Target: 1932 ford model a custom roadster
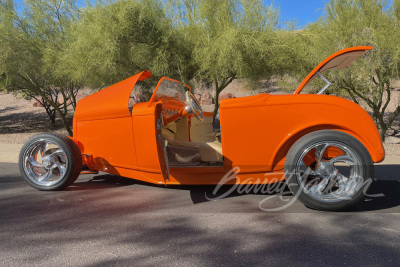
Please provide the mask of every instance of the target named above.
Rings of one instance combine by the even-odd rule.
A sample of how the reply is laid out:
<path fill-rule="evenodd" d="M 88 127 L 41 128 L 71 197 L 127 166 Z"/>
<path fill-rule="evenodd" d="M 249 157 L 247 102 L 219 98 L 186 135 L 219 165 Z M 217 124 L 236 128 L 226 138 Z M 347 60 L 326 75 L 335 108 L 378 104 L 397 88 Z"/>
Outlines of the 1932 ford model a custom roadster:
<path fill-rule="evenodd" d="M 40 134 L 28 140 L 21 150 L 19 161 L 20 173 L 30 185 L 40 190 L 59 190 L 73 183 L 81 172 L 105 172 L 157 184 L 209 185 L 222 183 L 231 184 L 266 184 L 286 180 L 290 190 L 308 207 L 324 210 L 339 210 L 347 208 L 362 200 L 373 176 L 374 163 L 384 160 L 384 149 L 377 129 L 369 114 L 356 104 L 343 98 L 321 94 L 331 84 L 320 74 L 327 70 L 346 67 L 373 47 L 353 47 L 338 52 L 327 58 L 310 73 L 293 94 L 279 95 L 262 94 L 253 96 L 221 100 L 219 109 L 220 127 L 213 127 L 213 113 L 203 112 L 198 100 L 192 94 L 189 87 L 177 81 L 164 77 L 158 83 L 150 99 L 145 99 L 138 93 L 141 88 L 140 83 L 151 76 L 150 72 L 144 71 L 85 98 L 78 102 L 73 123 L 73 138 L 52 134 Z M 298 94 L 317 75 L 328 83 L 318 94 Z"/>

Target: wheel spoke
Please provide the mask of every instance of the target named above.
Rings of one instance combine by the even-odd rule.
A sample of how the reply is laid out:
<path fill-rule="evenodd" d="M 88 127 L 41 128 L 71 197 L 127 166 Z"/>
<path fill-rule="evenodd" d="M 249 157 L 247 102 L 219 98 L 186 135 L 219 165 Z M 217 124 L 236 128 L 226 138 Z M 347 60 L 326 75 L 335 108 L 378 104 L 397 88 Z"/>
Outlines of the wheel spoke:
<path fill-rule="evenodd" d="M 323 144 L 319 145 L 315 147 L 315 156 L 318 163 L 320 162 L 324 153 L 329 146 L 328 142 Z"/>
<path fill-rule="evenodd" d="M 60 155 L 66 156 L 65 152 L 61 149 L 57 149 L 57 150 L 49 155 L 49 157 L 52 157 L 56 159 L 55 156 Z"/>
<path fill-rule="evenodd" d="M 46 151 L 49 143 L 47 142 L 42 142 L 40 145 L 40 150 L 42 158 L 43 158 Z"/>
<path fill-rule="evenodd" d="M 36 161 L 32 155 L 28 160 L 28 162 L 31 166 L 36 167 L 44 168 L 43 167 L 43 165 Z"/>
<path fill-rule="evenodd" d="M 48 182 L 50 177 L 52 173 L 52 171 L 50 168 L 49 171 L 45 174 L 47 175 L 45 175 L 38 177 L 38 181 L 41 182 Z"/>
<path fill-rule="evenodd" d="M 310 174 L 311 170 L 311 169 L 308 168 L 300 177 L 303 181 L 306 181 Z"/>
<path fill-rule="evenodd" d="M 346 186 L 347 182 L 348 179 L 340 173 L 338 172 L 335 178 L 336 183 L 337 182 L 339 189 L 340 190 L 344 190 Z"/>
<path fill-rule="evenodd" d="M 341 162 L 351 165 L 355 165 L 354 159 L 351 157 L 347 155 L 340 155 L 342 156 L 338 156 L 331 159 L 330 161 L 333 165 L 333 163 Z"/>
<path fill-rule="evenodd" d="M 66 172 L 66 168 L 61 164 L 57 162 L 56 163 L 55 161 L 52 169 L 56 168 L 58 169 L 60 173 L 60 177 L 64 176 L 65 172 Z"/>
<path fill-rule="evenodd" d="M 306 178 L 309 175 L 317 175 L 315 171 L 314 171 L 303 162 L 305 161 L 301 161 L 300 164 L 301 169 L 305 172 L 304 174 L 308 173 L 307 174 Z"/>
<path fill-rule="evenodd" d="M 328 178 L 324 178 L 319 184 L 313 187 L 314 188 L 314 192 L 320 194 L 321 194 L 325 191 L 326 191 L 327 188 L 330 183 L 330 179 Z"/>

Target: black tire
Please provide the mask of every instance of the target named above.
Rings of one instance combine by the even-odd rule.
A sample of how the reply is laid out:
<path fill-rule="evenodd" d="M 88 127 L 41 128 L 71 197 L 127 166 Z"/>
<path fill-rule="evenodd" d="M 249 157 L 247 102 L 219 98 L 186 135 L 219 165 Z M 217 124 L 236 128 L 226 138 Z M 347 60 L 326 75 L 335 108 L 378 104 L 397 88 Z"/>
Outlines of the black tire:
<path fill-rule="evenodd" d="M 81 152 L 75 143 L 69 137 L 54 133 L 45 133 L 34 136 L 27 141 L 22 148 L 19 157 L 19 167 L 21 175 L 27 183 L 38 190 L 49 191 L 61 190 L 72 184 L 78 177 L 82 169 L 82 163 Z M 54 181 L 50 182 L 46 185 L 35 178 L 35 172 L 32 172 L 32 169 L 38 169 L 27 163 L 28 161 L 28 156 L 29 151 L 33 151 L 33 147 L 41 143 L 46 142 L 56 145 L 60 149 L 56 151 L 62 151 L 62 156 L 66 159 L 63 168 L 64 172 L 61 177 L 61 171 L 59 168 L 58 172 L 60 179 L 54 179 Z M 51 171 L 53 176 L 58 176 Z M 53 156 L 53 159 L 58 157 Z"/>
<path fill-rule="evenodd" d="M 351 135 L 339 131 L 331 130 L 323 130 L 310 133 L 302 137 L 294 143 L 288 152 L 285 162 L 285 173 L 287 185 L 294 196 L 298 197 L 301 202 L 308 207 L 313 209 L 327 211 L 340 211 L 345 210 L 355 205 L 363 200 L 374 178 L 374 166 L 370 154 L 363 144 Z M 307 150 L 315 146 L 315 155 L 317 155 L 316 148 L 318 146 L 330 147 L 327 145 L 333 143 L 339 146 L 343 144 L 352 154 L 357 163 L 353 165 L 361 174 L 357 175 L 359 183 L 354 188 L 354 192 L 350 191 L 351 195 L 342 199 L 338 198 L 332 200 L 328 198 L 321 200 L 324 197 L 321 189 L 317 194 L 321 194 L 321 198 L 315 197 L 314 191 L 306 190 L 307 182 L 302 182 L 309 175 L 303 173 L 303 177 L 297 174 L 298 170 L 302 169 L 301 165 L 306 151 L 312 154 L 312 150 Z M 322 181 L 322 175 L 327 175 L 325 178 L 329 180 L 329 184 L 335 184 L 335 182 L 331 183 L 332 179 L 329 173 L 324 170 L 317 161 L 314 162 L 317 166 L 311 164 L 310 166 L 302 165 L 309 171 L 315 171 L 311 177 L 315 177 L 314 181 Z M 334 175 L 338 169 L 334 166 L 331 173 Z M 325 162 L 321 157 L 321 166 Z M 351 189 L 352 184 L 350 181 L 348 184 Z M 349 179 L 348 182 L 351 178 L 341 176 Z"/>

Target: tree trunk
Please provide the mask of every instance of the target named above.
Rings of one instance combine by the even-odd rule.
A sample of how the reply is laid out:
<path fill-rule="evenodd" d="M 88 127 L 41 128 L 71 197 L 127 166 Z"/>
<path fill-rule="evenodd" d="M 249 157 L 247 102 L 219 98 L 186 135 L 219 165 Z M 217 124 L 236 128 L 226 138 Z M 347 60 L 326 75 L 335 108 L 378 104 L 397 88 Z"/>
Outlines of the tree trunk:
<path fill-rule="evenodd" d="M 219 96 L 223 89 L 224 90 L 235 78 L 236 80 L 236 76 L 234 74 L 233 76 L 225 78 L 223 83 L 221 84 L 223 85 L 219 85 L 218 80 L 219 79 L 214 78 L 215 90 L 216 90 L 214 98 L 214 105 L 213 123 L 214 121 L 219 108 Z"/>
<path fill-rule="evenodd" d="M 42 98 L 43 100 L 43 102 L 45 102 L 50 106 L 54 108 L 54 109 L 59 115 L 63 123 L 63 124 L 69 135 L 70 136 L 74 135 L 73 134 L 72 130 L 67 121 L 66 118 L 67 110 L 64 114 L 58 105 L 58 101 L 56 102 L 49 98 L 39 89 L 37 92 Z M 64 98 L 64 105 L 66 100 Z"/>
<path fill-rule="evenodd" d="M 72 137 L 73 136 L 73 132 L 71 128 L 68 123 L 67 119 L 66 118 L 66 114 L 65 114 L 59 109 L 57 109 L 57 111 L 59 114 L 64 126 L 67 131 L 69 135 L 70 136 Z"/>
<path fill-rule="evenodd" d="M 215 105 L 214 108 L 213 121 L 214 121 L 218 111 L 219 107 L 219 101 L 218 101 L 220 93 L 221 90 L 217 89 L 216 88 L 216 92 L 214 98 L 214 102 L 215 100 L 214 105 Z"/>
<path fill-rule="evenodd" d="M 378 71 L 376 71 L 378 79 L 372 78 L 373 82 L 376 86 L 375 91 L 371 89 L 369 94 L 365 94 L 357 85 L 353 84 L 351 80 L 347 81 L 343 79 L 340 84 L 349 94 L 355 103 L 359 104 L 357 98 L 362 100 L 371 108 L 373 113 L 372 117 L 378 129 L 382 141 L 385 141 L 385 135 L 387 131 L 391 126 L 396 118 L 400 113 L 400 106 L 397 106 L 396 110 L 392 113 L 388 120 L 385 120 L 386 108 L 388 107 L 391 97 L 390 80 L 383 75 Z M 383 102 L 383 95 L 386 90 L 387 95 L 387 99 Z"/>
<path fill-rule="evenodd" d="M 56 114 L 54 109 L 51 109 L 51 105 L 50 107 L 46 102 L 45 104 L 44 100 L 42 105 L 46 108 L 45 109 L 47 114 L 52 124 L 54 125 L 56 121 L 55 120 L 55 116 Z"/>

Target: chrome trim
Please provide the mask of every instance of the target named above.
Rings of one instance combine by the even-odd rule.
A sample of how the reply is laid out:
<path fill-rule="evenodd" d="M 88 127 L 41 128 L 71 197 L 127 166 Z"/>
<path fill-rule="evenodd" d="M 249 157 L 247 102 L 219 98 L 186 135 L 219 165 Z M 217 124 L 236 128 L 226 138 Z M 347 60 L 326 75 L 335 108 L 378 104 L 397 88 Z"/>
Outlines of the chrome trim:
<path fill-rule="evenodd" d="M 328 80 L 319 72 L 315 73 L 325 82 L 326 82 L 326 85 L 321 89 L 320 90 L 317 94 L 322 94 L 325 90 L 329 89 L 328 88 L 332 83 Z"/>

